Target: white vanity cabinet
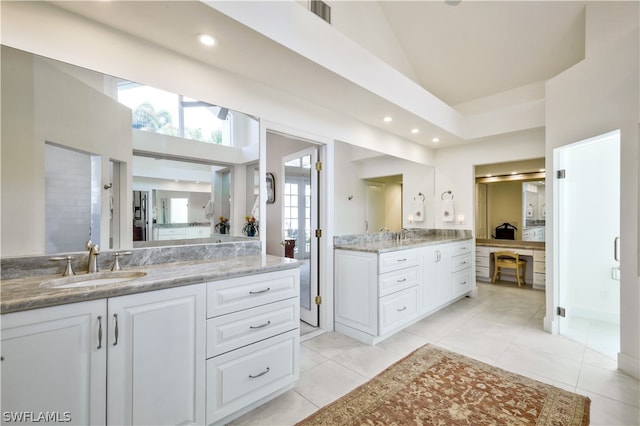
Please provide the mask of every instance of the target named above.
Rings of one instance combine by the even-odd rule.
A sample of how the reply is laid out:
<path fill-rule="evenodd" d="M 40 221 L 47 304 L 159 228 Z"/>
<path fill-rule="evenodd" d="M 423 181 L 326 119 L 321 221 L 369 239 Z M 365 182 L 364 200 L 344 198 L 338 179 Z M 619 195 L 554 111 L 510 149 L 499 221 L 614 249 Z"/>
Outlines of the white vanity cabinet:
<path fill-rule="evenodd" d="M 288 270 L 236 278 L 207 284 L 207 299 L 206 424 L 223 424 L 293 387 L 299 375 L 299 269 Z"/>
<path fill-rule="evenodd" d="M 2 315 L 1 376 L 3 423 L 29 423 L 36 419 L 14 419 L 3 417 L 31 413 L 37 416 L 41 413 L 51 413 L 56 416 L 40 423 L 63 422 L 74 425 L 104 425 L 106 421 L 106 368 L 107 304 L 104 299 L 14 313 Z M 102 322 L 102 335 L 100 335 L 100 322 Z"/>
<path fill-rule="evenodd" d="M 2 412 L 55 413 L 73 424 L 105 424 L 120 425 L 143 424 L 203 424 L 205 419 L 204 378 L 205 346 L 205 287 L 201 284 L 92 301 L 6 314 L 2 316 Z"/>
<path fill-rule="evenodd" d="M 415 320 L 420 308 L 420 284 L 422 279 L 421 262 L 421 250 L 416 248 L 378 254 L 374 253 L 335 249 L 334 253 L 335 269 L 335 327 L 337 331 L 369 344 L 374 344 L 403 328 Z"/>
<path fill-rule="evenodd" d="M 334 249 L 335 283 L 335 330 L 368 344 L 375 344 L 467 293 L 473 290 L 472 257 L 473 241 L 437 244 L 380 253 L 340 249 Z"/>

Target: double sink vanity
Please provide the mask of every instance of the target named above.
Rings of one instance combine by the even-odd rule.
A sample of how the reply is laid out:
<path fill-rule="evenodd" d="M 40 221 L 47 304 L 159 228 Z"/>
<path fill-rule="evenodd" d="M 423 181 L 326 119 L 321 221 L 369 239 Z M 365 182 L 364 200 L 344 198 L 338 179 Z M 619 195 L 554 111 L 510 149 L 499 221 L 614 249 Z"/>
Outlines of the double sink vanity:
<path fill-rule="evenodd" d="M 200 246 L 133 249 L 124 270 L 111 272 L 102 264 L 104 272 L 84 273 L 63 277 L 56 275 L 6 276 L 26 267 L 25 262 L 41 263 L 50 268 L 47 256 L 36 259 L 3 259 L 2 302 L 2 412 L 18 417 L 14 420 L 46 422 L 62 421 L 74 424 L 223 424 L 292 387 L 299 374 L 299 266 L 296 260 L 260 254 L 260 243 L 222 243 Z"/>

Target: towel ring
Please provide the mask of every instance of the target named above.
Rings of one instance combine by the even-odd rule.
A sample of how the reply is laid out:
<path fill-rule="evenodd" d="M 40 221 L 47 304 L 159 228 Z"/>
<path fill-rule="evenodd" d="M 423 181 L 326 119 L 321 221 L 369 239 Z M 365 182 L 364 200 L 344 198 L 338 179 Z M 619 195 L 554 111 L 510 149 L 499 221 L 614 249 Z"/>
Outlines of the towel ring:
<path fill-rule="evenodd" d="M 426 200 L 426 198 L 423 193 L 419 192 L 418 195 L 418 197 L 422 197 L 422 202 L 425 202 Z M 414 197 L 414 201 L 417 201 L 416 198 L 417 197 Z"/>
<path fill-rule="evenodd" d="M 445 198 L 445 194 L 449 195 L 448 196 L 447 198 L 449 199 L 453 199 L 455 197 L 452 195 L 452 191 L 448 190 L 450 191 L 446 191 L 441 194 L 441 199 L 444 200 Z"/>

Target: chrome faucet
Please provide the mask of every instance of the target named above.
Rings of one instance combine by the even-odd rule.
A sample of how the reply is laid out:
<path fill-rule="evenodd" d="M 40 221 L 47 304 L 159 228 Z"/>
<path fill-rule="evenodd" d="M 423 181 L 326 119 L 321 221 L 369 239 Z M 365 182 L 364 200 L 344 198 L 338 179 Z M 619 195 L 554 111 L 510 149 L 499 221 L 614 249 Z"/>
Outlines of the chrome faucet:
<path fill-rule="evenodd" d="M 99 255 L 99 245 L 92 243 L 90 239 L 86 244 L 86 247 L 89 252 L 88 267 L 87 273 L 95 273 L 99 271 L 98 266 L 97 256 Z"/>
<path fill-rule="evenodd" d="M 407 235 L 410 231 L 406 228 L 402 228 L 402 230 L 400 232 L 401 237 L 399 237 L 403 240 L 405 240 L 407 239 Z"/>

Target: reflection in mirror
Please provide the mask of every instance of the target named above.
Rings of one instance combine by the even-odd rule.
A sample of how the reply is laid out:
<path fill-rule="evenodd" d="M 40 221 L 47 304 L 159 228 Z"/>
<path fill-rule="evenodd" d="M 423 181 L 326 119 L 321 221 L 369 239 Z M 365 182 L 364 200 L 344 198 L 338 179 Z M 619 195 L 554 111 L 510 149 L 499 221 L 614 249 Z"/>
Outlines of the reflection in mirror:
<path fill-rule="evenodd" d="M 256 180 L 259 157 L 259 119 L 216 105 L 212 99 L 204 100 L 163 92 L 163 97 L 146 86 L 7 47 L 2 46 L 2 200 L 2 256 L 35 255 L 84 250 L 84 245 L 89 238 L 103 248 L 117 249 L 133 247 L 134 233 L 136 241 L 153 245 L 153 208 L 161 212 L 161 202 L 154 199 L 154 189 L 189 193 L 207 193 L 206 201 L 212 200 L 211 217 L 203 217 L 202 200 L 190 202 L 185 223 L 206 223 L 214 236 L 220 215 L 228 220 L 227 240 L 243 236 L 244 216 L 258 214 L 259 185 Z M 58 236 L 72 234 L 57 228 L 63 223 L 46 217 L 46 213 L 56 201 L 70 199 L 77 191 L 65 190 L 64 194 L 57 194 L 47 189 L 45 172 L 46 146 L 64 147 L 68 151 L 90 155 L 96 163 L 97 174 L 87 171 L 72 178 L 66 173 L 72 169 L 59 160 L 48 163 L 57 166 L 56 178 L 81 183 L 93 182 L 96 191 L 72 209 L 74 213 L 98 209 L 89 219 L 74 220 L 74 230 L 83 235 L 72 242 L 65 242 Z M 138 156 L 157 164 L 153 177 L 177 185 L 181 180 L 209 185 L 204 189 L 154 187 L 145 179 L 150 178 L 149 169 L 138 171 Z M 206 168 L 208 175 L 197 178 L 173 176 L 167 160 L 179 160 L 186 163 L 191 174 L 200 174 L 201 168 Z M 141 91 L 154 92 L 147 100 L 130 106 L 124 103 L 141 97 L 131 95 Z M 30 233 L 24 233 L 24 223 L 29 223 Z M 134 205 L 134 189 L 138 198 Z M 171 99 L 167 105 L 164 95 Z"/>
<path fill-rule="evenodd" d="M 400 231 L 403 227 L 403 221 L 402 204 L 403 196 L 402 185 L 403 175 L 393 175 L 391 176 L 377 177 L 364 179 L 366 189 L 365 198 L 366 196 L 365 218 L 368 232 L 391 231 Z"/>
<path fill-rule="evenodd" d="M 516 228 L 513 236 L 514 240 L 535 241 L 544 241 L 545 231 L 545 186 L 544 159 L 538 159 L 521 162 L 476 166 L 476 238 L 483 239 L 500 238 L 495 229 L 506 223 Z"/>

